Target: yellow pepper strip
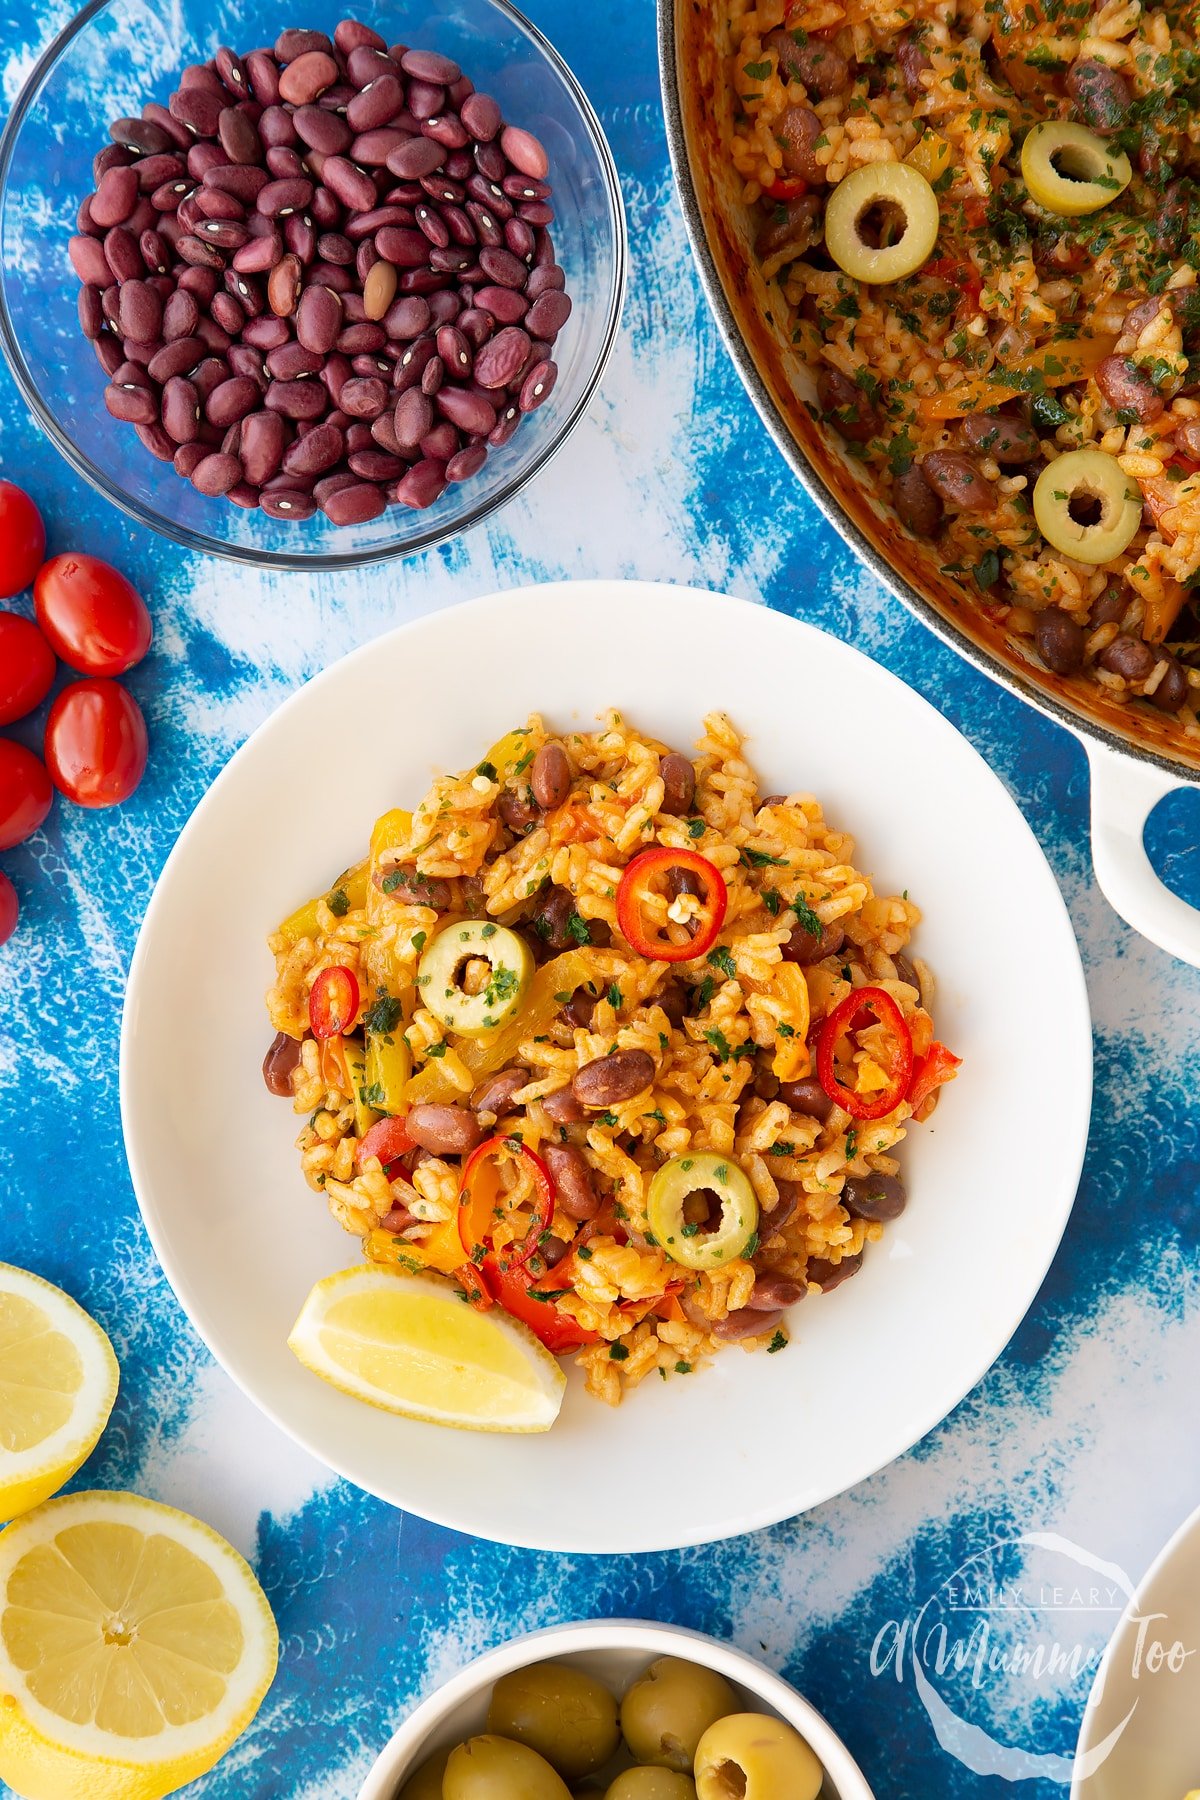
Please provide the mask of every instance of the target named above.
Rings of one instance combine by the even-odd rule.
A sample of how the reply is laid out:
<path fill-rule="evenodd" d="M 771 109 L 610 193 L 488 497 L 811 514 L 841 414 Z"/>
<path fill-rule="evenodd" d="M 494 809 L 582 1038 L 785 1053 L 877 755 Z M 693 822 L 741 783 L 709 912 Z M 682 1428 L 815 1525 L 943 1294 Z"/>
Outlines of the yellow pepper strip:
<path fill-rule="evenodd" d="M 951 166 L 953 153 L 950 144 L 941 134 L 931 129 L 926 131 L 918 143 L 905 159 L 908 164 L 920 172 L 932 187 Z"/>
<path fill-rule="evenodd" d="M 917 404 L 922 418 L 929 421 L 954 419 L 994 408 L 1037 387 L 1056 388 L 1086 378 L 1111 351 L 1115 340 L 1110 334 L 1081 340 L 1058 340 L 1023 355 L 1007 366 L 974 376 L 953 388 L 921 398 Z"/>
<path fill-rule="evenodd" d="M 385 813 L 378 818 L 372 830 L 370 846 L 371 852 L 370 861 L 372 869 L 378 868 L 381 855 L 384 851 L 393 849 L 406 842 L 411 835 L 413 814 L 406 809 L 396 808 Z"/>
<path fill-rule="evenodd" d="M 772 1062 L 772 1072 L 781 1081 L 788 1082 L 800 1079 L 811 1071 L 811 1058 L 806 1042 L 810 1023 L 810 1003 L 807 981 L 801 966 L 786 961 L 777 968 L 773 982 L 782 1010 L 780 1024 L 790 1027 L 790 1035 L 780 1033 Z"/>
<path fill-rule="evenodd" d="M 365 1252 L 371 1261 L 409 1268 L 426 1267 L 452 1276 L 466 1260 L 459 1232 L 456 1215 L 447 1221 L 436 1225 L 424 1241 L 416 1242 L 398 1238 L 391 1233 L 378 1229 L 368 1233 L 364 1243 Z"/>
<path fill-rule="evenodd" d="M 1180 613 L 1187 597 L 1187 590 L 1177 580 L 1163 576 L 1162 593 L 1146 598 L 1143 625 L 1143 635 L 1148 643 L 1159 645 L 1164 642 Z"/>
<path fill-rule="evenodd" d="M 356 1038 L 344 1038 L 343 1043 L 347 1073 L 351 1084 L 349 1090 L 354 1105 L 356 1134 L 361 1138 L 380 1117 L 380 1112 L 370 1105 L 364 1097 L 367 1083 L 366 1070 L 366 1056 L 362 1043 Z"/>
<path fill-rule="evenodd" d="M 412 1056 L 399 1024 L 395 1032 L 385 1037 L 368 1031 L 365 1062 L 365 1085 L 372 1095 L 373 1102 L 385 1113 L 394 1114 L 407 1109 L 406 1091 L 412 1074 Z"/>
<path fill-rule="evenodd" d="M 531 734 L 529 727 L 520 727 L 505 734 L 491 747 L 483 761 L 495 768 L 497 779 L 501 782 L 514 771 L 516 765 L 527 757 L 531 760 L 534 747 L 530 742 Z"/>
<path fill-rule="evenodd" d="M 478 1083 L 486 1074 L 504 1068 L 515 1058 L 521 1041 L 544 1033 L 565 1001 L 557 997 L 572 994 L 576 988 L 590 981 L 602 986 L 603 955 L 595 950 L 582 948 L 565 952 L 537 970 L 529 986 L 528 998 L 515 1019 L 498 1032 L 473 1039 L 454 1037 L 454 1051 Z M 408 1085 L 405 1095 L 405 1105 L 459 1099 L 463 1090 L 449 1079 L 442 1066 L 444 1059 L 431 1060 Z"/>
<path fill-rule="evenodd" d="M 347 903 L 346 911 L 361 908 L 365 903 L 370 877 L 370 865 L 367 859 L 343 873 L 329 890 L 305 903 L 281 923 L 278 931 L 291 945 L 303 938 L 313 938 L 319 933 L 318 908 L 322 902 L 328 903 L 331 895 L 339 892 L 345 896 Z"/>

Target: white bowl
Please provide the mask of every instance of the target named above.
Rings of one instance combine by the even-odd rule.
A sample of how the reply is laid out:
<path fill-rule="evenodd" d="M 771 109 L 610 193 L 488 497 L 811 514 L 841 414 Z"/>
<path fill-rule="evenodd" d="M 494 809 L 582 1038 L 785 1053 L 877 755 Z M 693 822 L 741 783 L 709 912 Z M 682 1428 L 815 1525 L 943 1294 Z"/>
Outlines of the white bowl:
<path fill-rule="evenodd" d="M 635 1552 L 710 1540 L 771 1524 L 823 1501 L 880 1468 L 932 1428 L 987 1370 L 1032 1302 L 1060 1239 L 1080 1173 L 1090 1108 L 1091 1032 L 1079 955 L 1062 900 L 1035 839 L 1001 784 L 961 735 L 909 688 L 847 646 L 775 612 L 701 592 L 616 581 L 522 589 L 420 620 L 361 649 L 295 694 L 232 759 L 183 830 L 150 903 L 131 970 L 122 1038 L 122 1106 L 129 1163 L 147 1229 L 177 1296 L 217 1358 L 259 1407 L 330 1467 L 367 1490 L 431 1519 L 487 1538 L 560 1551 Z M 265 1091 L 259 1069 L 270 1035 L 261 998 L 273 974 L 264 939 L 286 913 L 362 855 L 375 815 L 423 795 L 432 764 L 461 769 L 534 707 L 565 729 L 614 704 L 660 738 L 689 747 L 707 710 L 724 707 L 749 735 L 748 753 L 768 789 L 812 788 L 886 893 L 908 889 L 926 912 L 917 945 L 936 973 L 938 1033 L 966 1060 L 928 1127 L 914 1129 L 902 1153 L 911 1203 L 851 1283 L 794 1314 L 795 1341 L 779 1356 L 726 1351 L 698 1374 L 645 1384 L 614 1412 L 588 1398 L 574 1369 L 559 1422 L 544 1436 L 499 1438 L 407 1422 L 357 1402 L 305 1372 L 285 1341 L 312 1283 L 362 1255 L 300 1178 L 292 1110 Z"/>
<path fill-rule="evenodd" d="M 359 1800 L 395 1800 L 404 1781 L 426 1756 L 484 1729 L 491 1688 L 501 1676 L 535 1662 L 554 1660 L 581 1667 L 605 1683 L 618 1698 L 652 1660 L 666 1654 L 714 1669 L 730 1681 L 744 1710 L 774 1714 L 797 1728 L 826 1771 L 820 1800 L 873 1800 L 871 1788 L 839 1737 L 815 1708 L 777 1675 L 740 1650 L 695 1631 L 640 1621 L 609 1620 L 559 1626 L 522 1636 L 478 1658 L 422 1702 L 401 1725 L 378 1758 L 360 1792 Z"/>
<path fill-rule="evenodd" d="M 1104 1654 L 1083 1716 L 1071 1788 L 1071 1800 L 1181 1800 L 1200 1783 L 1200 1519 L 1200 1509 L 1188 1518 L 1157 1557 L 1125 1609 Z"/>

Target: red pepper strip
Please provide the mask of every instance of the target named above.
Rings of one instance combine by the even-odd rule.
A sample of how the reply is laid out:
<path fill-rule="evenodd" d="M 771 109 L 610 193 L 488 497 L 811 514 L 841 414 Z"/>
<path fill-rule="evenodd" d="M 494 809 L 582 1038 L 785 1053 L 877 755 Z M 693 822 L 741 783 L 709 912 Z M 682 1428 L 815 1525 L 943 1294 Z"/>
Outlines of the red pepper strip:
<path fill-rule="evenodd" d="M 785 201 L 803 196 L 809 192 L 809 184 L 804 178 L 798 177 L 777 176 L 773 182 L 763 190 L 767 197 L 776 201 Z"/>
<path fill-rule="evenodd" d="M 344 965 L 323 969 L 315 979 L 309 997 L 309 1020 L 313 1036 L 320 1040 L 348 1032 L 357 1017 L 360 1003 L 359 983 L 353 971 Z"/>
<path fill-rule="evenodd" d="M 879 987 L 867 986 L 851 991 L 826 1019 L 818 1042 L 817 1069 L 821 1086 L 830 1099 L 855 1118 L 869 1120 L 881 1118 L 893 1111 L 908 1094 L 913 1068 L 913 1048 L 911 1034 L 900 1009 L 889 993 Z M 841 1038 L 853 1029 L 863 1029 L 857 1022 L 858 1011 L 869 1006 L 896 1042 L 897 1055 L 888 1087 L 871 1096 L 844 1087 L 836 1072 L 836 1051 Z"/>
<path fill-rule="evenodd" d="M 359 1142 L 355 1155 L 359 1170 L 372 1157 L 378 1158 L 389 1180 L 394 1179 L 393 1170 L 401 1167 L 400 1159 L 417 1147 L 407 1131 L 406 1115 L 382 1117 L 371 1127 Z"/>
<path fill-rule="evenodd" d="M 921 275 L 938 277 L 959 289 L 973 311 L 977 310 L 984 281 L 973 263 L 969 259 L 961 261 L 952 257 L 943 257 L 926 263 L 920 271 Z"/>
<path fill-rule="evenodd" d="M 494 1302 L 480 1273 L 473 1264 L 467 1263 L 455 1270 L 454 1277 L 460 1282 L 469 1304 L 476 1310 L 483 1312 L 490 1310 Z"/>
<path fill-rule="evenodd" d="M 935 1040 L 926 1055 L 915 1058 L 912 1082 L 907 1098 L 915 1114 L 938 1087 L 954 1079 L 962 1059 L 954 1054 L 941 1042 Z"/>
<path fill-rule="evenodd" d="M 715 942 L 725 918 L 729 896 L 721 873 L 709 860 L 692 850 L 658 847 L 639 854 L 627 865 L 617 891 L 616 903 L 619 928 L 632 949 L 648 959 L 667 962 L 682 962 L 702 957 Z M 650 938 L 643 925 L 642 908 L 656 878 L 665 878 L 674 869 L 695 875 L 703 885 L 703 911 L 695 934 L 686 944 L 677 945 L 665 937 Z"/>
<path fill-rule="evenodd" d="M 551 1301 L 535 1297 L 539 1293 L 554 1291 L 557 1284 L 553 1270 L 535 1279 L 525 1268 L 502 1267 L 494 1256 L 488 1256 L 482 1266 L 482 1277 L 489 1294 L 507 1313 L 529 1326 L 541 1343 L 555 1355 L 564 1355 L 600 1340 L 598 1334 L 586 1330 L 569 1314 L 562 1311 Z"/>
<path fill-rule="evenodd" d="M 504 1251 L 504 1262 L 511 1267 L 524 1265 L 535 1251 L 542 1236 L 550 1227 L 554 1210 L 555 1189 L 549 1171 L 539 1157 L 515 1139 L 497 1135 L 481 1143 L 469 1156 L 464 1167 L 459 1197 L 458 1217 L 459 1233 L 468 1260 L 478 1265 L 483 1254 L 492 1250 L 495 1219 L 501 1191 L 494 1159 L 502 1151 L 523 1158 L 530 1165 L 537 1199 L 534 1215 L 524 1240 Z"/>

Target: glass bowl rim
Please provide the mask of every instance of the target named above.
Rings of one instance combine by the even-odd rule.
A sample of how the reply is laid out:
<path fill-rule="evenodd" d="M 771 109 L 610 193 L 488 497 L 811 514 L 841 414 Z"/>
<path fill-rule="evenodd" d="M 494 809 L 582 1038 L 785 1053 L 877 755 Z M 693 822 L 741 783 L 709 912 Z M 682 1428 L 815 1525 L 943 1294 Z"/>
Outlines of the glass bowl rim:
<path fill-rule="evenodd" d="M 595 109 L 570 67 L 542 31 L 509 0 L 480 0 L 525 35 L 559 79 L 582 119 L 597 157 L 612 222 L 614 266 L 611 296 L 598 356 L 574 406 L 562 418 L 545 446 L 491 496 L 451 521 L 420 531 L 409 541 L 344 552 L 330 550 L 304 554 L 226 542 L 152 511 L 97 467 L 68 434 L 43 399 L 15 331 L 8 304 L 7 270 L 0 261 L 0 348 L 17 387 L 37 424 L 72 468 L 125 515 L 188 550 L 253 567 L 300 572 L 329 572 L 369 566 L 415 555 L 472 529 L 512 500 L 548 465 L 572 432 L 595 394 L 616 343 L 627 290 L 629 253 L 628 224 L 615 159 Z M 41 93 L 45 80 L 74 39 L 116 0 L 88 0 L 43 51 L 24 82 L 0 137 L 0 216 L 9 195 L 11 170 L 19 133 Z"/>

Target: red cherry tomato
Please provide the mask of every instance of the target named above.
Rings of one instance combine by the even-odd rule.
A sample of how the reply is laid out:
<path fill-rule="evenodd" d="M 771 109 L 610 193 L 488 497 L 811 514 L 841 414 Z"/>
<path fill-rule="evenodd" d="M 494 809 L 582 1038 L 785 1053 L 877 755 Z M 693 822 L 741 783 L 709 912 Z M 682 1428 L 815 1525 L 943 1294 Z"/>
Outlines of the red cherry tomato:
<path fill-rule="evenodd" d="M 399 1165 L 400 1159 L 417 1147 L 408 1132 L 404 1115 L 384 1116 L 370 1127 L 358 1144 L 355 1154 L 356 1164 L 360 1171 L 365 1163 L 373 1157 L 377 1157 L 389 1179 L 393 1179 L 390 1171 Z"/>
<path fill-rule="evenodd" d="M 44 523 L 36 506 L 28 494 L 11 482 L 0 480 L 0 597 L 8 598 L 22 591 L 32 583 L 44 558 L 46 538 Z"/>
<path fill-rule="evenodd" d="M 53 649 L 71 667 L 84 674 L 112 677 L 125 672 L 144 657 L 152 640 L 152 623 L 143 599 L 124 575 L 100 558 L 70 551 L 51 558 L 37 572 L 34 593 L 36 618 Z"/>
<path fill-rule="evenodd" d="M 13 935 L 18 921 L 18 902 L 16 893 L 12 883 L 4 874 L 0 872 L 0 945 L 4 944 Z"/>
<path fill-rule="evenodd" d="M 20 615 L 4 612 L 0 616 L 0 724 L 9 724 L 31 712 L 40 705 L 52 685 L 57 666 L 53 650 L 35 624 Z"/>
<path fill-rule="evenodd" d="M 72 683 L 57 696 L 46 723 L 44 750 L 47 766 L 55 785 L 72 801 L 89 808 L 102 808 L 122 802 L 132 794 L 140 782 L 146 766 L 148 745 L 144 718 L 134 698 L 114 680 L 88 680 Z"/>
<path fill-rule="evenodd" d="M 346 966 L 331 966 L 321 971 L 315 980 L 309 994 L 309 1011 L 310 1029 L 317 1039 L 324 1040 L 344 1033 L 350 1029 L 358 1015 L 360 1004 L 360 987 L 354 972 Z"/>
<path fill-rule="evenodd" d="M 53 792 L 46 768 L 34 753 L 11 739 L 0 739 L 0 848 L 9 848 L 25 840 L 41 825 L 50 809 Z"/>

